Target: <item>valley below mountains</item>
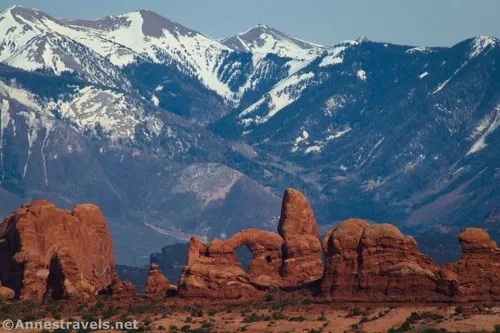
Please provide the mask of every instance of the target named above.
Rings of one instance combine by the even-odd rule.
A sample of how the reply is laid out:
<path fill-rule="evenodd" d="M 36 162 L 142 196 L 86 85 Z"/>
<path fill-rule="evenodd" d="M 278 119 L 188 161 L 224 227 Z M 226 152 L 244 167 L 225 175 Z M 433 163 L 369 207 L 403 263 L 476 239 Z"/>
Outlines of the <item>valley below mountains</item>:
<path fill-rule="evenodd" d="M 150 262 L 150 254 L 174 243 L 187 243 L 193 235 L 205 243 L 215 238 L 226 240 L 243 229 L 277 230 L 282 192 L 288 187 L 298 188 L 308 196 L 322 234 L 347 218 L 359 218 L 376 223 L 389 222 L 417 238 L 421 252 L 431 255 L 440 263 L 455 260 L 461 253 L 455 238 L 465 226 L 486 229 L 494 240 L 500 241 L 500 40 L 484 36 L 470 38 L 450 47 L 418 47 L 371 41 L 364 37 L 329 46 L 303 41 L 263 24 L 219 41 L 147 10 L 92 20 L 55 18 L 38 10 L 15 6 L 0 13 L 0 217 L 4 217 L 23 203 L 41 199 L 54 202 L 58 207 L 71 208 L 81 201 L 100 206 L 113 236 L 116 264 L 140 266 Z"/>

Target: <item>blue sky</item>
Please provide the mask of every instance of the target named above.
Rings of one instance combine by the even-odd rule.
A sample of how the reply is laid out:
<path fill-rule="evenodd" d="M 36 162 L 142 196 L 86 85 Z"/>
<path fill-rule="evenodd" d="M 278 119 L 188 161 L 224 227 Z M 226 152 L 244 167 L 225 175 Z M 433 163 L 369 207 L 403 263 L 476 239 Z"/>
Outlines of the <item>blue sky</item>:
<path fill-rule="evenodd" d="M 404 44 L 434 46 L 450 46 L 466 38 L 482 35 L 500 37 L 500 0 L 333 0 L 176 0 L 4 0 L 0 0 L 0 11 L 15 4 L 41 9 L 54 17 L 68 17 L 91 18 L 134 11 L 140 9 L 149 9 L 191 28 L 204 33 L 214 38 L 222 38 L 247 29 L 259 23 L 267 24 L 285 32 L 309 41 L 331 45 L 347 39 L 354 39 L 362 35 L 374 40 Z"/>

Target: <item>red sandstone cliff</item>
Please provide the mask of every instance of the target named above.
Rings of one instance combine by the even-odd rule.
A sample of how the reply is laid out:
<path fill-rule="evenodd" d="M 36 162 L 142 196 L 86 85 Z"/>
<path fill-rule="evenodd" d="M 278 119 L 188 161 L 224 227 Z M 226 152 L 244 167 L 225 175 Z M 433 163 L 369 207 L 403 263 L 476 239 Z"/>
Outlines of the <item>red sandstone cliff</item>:
<path fill-rule="evenodd" d="M 107 287 L 113 282 L 114 272 L 114 256 L 111 237 L 103 215 L 98 207 L 91 205 L 79 205 L 72 211 L 57 209 L 52 203 L 45 201 L 36 201 L 17 210 L 7 217 L 0 226 L 0 279 L 3 285 L 15 291 L 17 297 L 39 301 L 44 298 L 56 298 L 80 296 L 88 297 Z"/>

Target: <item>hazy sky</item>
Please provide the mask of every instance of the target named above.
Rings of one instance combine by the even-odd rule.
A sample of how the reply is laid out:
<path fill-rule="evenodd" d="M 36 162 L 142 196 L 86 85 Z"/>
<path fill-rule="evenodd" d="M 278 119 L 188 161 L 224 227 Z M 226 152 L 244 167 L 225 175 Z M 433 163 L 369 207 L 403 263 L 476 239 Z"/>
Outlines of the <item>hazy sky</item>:
<path fill-rule="evenodd" d="M 500 0 L 310 0 L 77 0 L 0 0 L 0 11 L 15 4 L 41 9 L 54 17 L 97 18 L 103 16 L 134 11 L 138 9 L 149 9 L 193 29 L 215 38 L 222 38 L 247 29 L 259 23 L 268 24 L 282 31 L 309 41 L 331 45 L 347 39 L 354 39 L 362 35 L 374 40 L 405 44 L 435 46 L 439 45 L 448 46 L 470 37 L 481 35 L 500 37 Z"/>

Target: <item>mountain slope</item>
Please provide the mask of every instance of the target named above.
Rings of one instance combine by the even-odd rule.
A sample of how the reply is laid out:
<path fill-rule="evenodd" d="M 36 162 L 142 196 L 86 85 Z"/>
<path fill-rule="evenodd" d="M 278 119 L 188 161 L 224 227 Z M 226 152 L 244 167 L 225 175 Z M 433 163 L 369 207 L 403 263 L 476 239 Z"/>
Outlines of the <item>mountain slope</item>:
<path fill-rule="evenodd" d="M 331 49 L 295 74 L 281 82 L 250 107 L 238 109 L 212 127 L 218 134 L 243 138 L 255 147 L 298 164 L 304 169 L 299 173 L 319 190 L 314 196 L 323 220 L 334 221 L 353 216 L 358 216 L 374 220 L 393 220 L 415 228 L 434 223 L 470 224 L 482 221 L 488 213 L 499 206 L 498 169 L 500 165 L 497 141 L 499 133 L 497 117 L 500 94 L 498 63 L 500 59 L 500 43 L 496 38 L 479 37 L 461 43 L 451 48 L 419 48 L 367 42 L 349 42 Z"/>
<path fill-rule="evenodd" d="M 93 85 L 71 77 L 61 77 L 33 72 L 26 72 L 0 65 L 0 184 L 2 188 L 2 211 L 14 208 L 21 202 L 42 198 L 51 200 L 66 208 L 80 202 L 94 203 L 101 207 L 116 238 L 115 244 L 119 263 L 135 264 L 146 260 L 153 247 L 158 250 L 166 244 L 187 239 L 192 233 L 204 238 L 229 236 L 240 229 L 258 226 L 272 230 L 279 212 L 279 199 L 267 189 L 248 177 L 226 165 L 237 165 L 242 169 L 252 170 L 249 174 L 264 173 L 255 154 L 247 155 L 253 151 L 232 144 L 185 120 L 155 107 L 140 97 Z M 219 222 L 229 215 L 228 224 Z M 129 247 L 132 240 L 135 247 Z"/>

